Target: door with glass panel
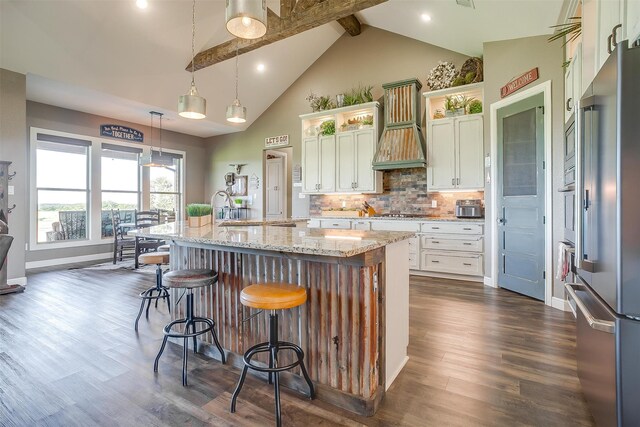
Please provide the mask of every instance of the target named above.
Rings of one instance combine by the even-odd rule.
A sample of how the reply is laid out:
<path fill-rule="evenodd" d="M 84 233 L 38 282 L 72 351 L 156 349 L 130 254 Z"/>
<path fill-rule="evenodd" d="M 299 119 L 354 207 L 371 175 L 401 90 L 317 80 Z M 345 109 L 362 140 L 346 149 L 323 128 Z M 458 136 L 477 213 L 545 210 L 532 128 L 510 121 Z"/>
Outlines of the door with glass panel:
<path fill-rule="evenodd" d="M 545 289 L 545 265 L 544 261 L 545 241 L 545 220 L 544 216 L 545 200 L 544 188 L 543 93 L 497 110 L 498 147 L 498 176 L 495 184 L 498 188 L 497 207 L 499 246 L 499 257 L 498 286 L 544 301 Z"/>

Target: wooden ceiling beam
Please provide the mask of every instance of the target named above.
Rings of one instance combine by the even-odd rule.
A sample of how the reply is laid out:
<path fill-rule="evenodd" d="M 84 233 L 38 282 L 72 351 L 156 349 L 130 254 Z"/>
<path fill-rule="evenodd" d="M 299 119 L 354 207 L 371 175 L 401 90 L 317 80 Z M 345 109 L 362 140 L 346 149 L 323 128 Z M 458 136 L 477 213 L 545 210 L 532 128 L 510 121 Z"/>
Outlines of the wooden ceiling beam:
<path fill-rule="evenodd" d="M 354 13 L 385 2 L 388 0 L 299 0 L 295 5 L 291 14 L 285 18 L 278 17 L 274 12 L 268 9 L 267 32 L 262 38 L 250 40 L 236 38 L 198 53 L 195 57 L 194 70 L 199 70 L 234 57 L 236 53 L 236 45 L 239 54 L 243 54 L 333 21 L 348 17 Z M 184 69 L 191 72 L 191 63 Z"/>
<path fill-rule="evenodd" d="M 346 31 L 346 32 L 352 36 L 358 36 L 361 32 L 361 23 L 355 15 L 350 15 L 343 18 L 338 19 L 337 21 Z"/>
<path fill-rule="evenodd" d="M 296 0 L 280 0 L 280 18 L 288 18 L 291 14 L 296 4 Z"/>

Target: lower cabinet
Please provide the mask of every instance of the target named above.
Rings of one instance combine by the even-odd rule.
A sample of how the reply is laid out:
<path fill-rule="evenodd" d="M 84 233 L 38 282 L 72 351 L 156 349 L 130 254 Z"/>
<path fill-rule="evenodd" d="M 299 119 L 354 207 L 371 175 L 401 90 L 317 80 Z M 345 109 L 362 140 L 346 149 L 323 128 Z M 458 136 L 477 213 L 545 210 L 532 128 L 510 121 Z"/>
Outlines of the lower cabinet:
<path fill-rule="evenodd" d="M 400 231 L 415 232 L 416 236 L 409 239 L 409 268 L 417 274 L 421 272 L 427 273 L 450 274 L 460 276 L 484 276 L 484 261 L 483 257 L 484 249 L 484 224 L 475 222 L 447 221 L 405 221 L 397 220 L 343 219 L 314 219 L 308 221 L 309 228 L 344 229 L 382 231 Z"/>

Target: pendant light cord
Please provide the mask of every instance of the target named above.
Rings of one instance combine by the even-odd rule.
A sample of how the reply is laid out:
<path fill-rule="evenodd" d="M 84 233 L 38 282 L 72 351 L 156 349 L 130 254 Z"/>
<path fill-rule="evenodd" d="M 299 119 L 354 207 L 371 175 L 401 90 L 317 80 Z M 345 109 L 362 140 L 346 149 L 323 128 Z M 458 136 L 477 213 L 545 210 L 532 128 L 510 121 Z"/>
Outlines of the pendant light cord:
<path fill-rule="evenodd" d="M 193 0 L 192 9 L 192 46 L 191 44 L 192 50 L 192 68 L 191 72 L 192 76 L 192 85 L 196 84 L 195 83 L 194 75 L 195 69 L 195 0 Z"/>
<path fill-rule="evenodd" d="M 235 78 L 235 99 L 238 100 L 238 50 L 239 40 L 237 40 L 236 45 L 236 49 Z"/>

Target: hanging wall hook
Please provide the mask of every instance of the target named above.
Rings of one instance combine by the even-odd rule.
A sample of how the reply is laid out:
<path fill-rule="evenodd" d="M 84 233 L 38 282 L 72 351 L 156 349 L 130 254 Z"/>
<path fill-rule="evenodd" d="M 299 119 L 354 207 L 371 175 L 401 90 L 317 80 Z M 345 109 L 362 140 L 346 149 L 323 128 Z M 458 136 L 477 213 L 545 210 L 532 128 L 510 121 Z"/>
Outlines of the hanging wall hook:
<path fill-rule="evenodd" d="M 9 179 L 7 180 L 12 180 L 12 179 L 17 173 L 15 170 L 13 173 L 9 173 L 7 177 Z"/>
<path fill-rule="evenodd" d="M 13 206 L 8 208 L 7 207 L 7 211 L 9 214 L 13 212 L 12 211 L 16 208 L 16 206 L 14 203 Z"/>

